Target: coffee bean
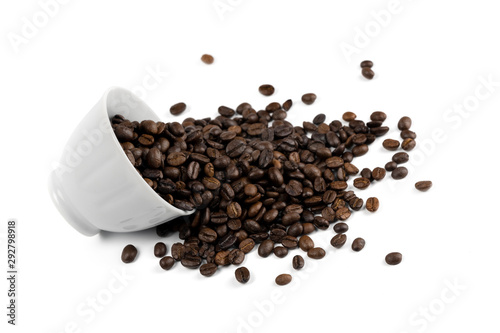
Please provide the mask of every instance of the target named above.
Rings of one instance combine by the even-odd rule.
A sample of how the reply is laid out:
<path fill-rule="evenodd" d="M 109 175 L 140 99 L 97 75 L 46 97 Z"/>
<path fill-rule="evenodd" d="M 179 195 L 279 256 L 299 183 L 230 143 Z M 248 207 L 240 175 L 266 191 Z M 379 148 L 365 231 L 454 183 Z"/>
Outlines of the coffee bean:
<path fill-rule="evenodd" d="M 378 210 L 379 206 L 379 202 L 378 198 L 374 197 L 371 197 L 367 199 L 366 205 L 366 209 L 371 212 L 375 212 Z"/>
<path fill-rule="evenodd" d="M 289 111 L 293 104 L 292 100 L 290 99 L 288 99 L 288 100 L 284 102 L 282 108 L 283 106 L 283 110 L 288 111 Z"/>
<path fill-rule="evenodd" d="M 326 115 L 322 113 L 314 117 L 313 122 L 314 124 L 318 125 L 324 123 L 325 119 L 326 121 Z"/>
<path fill-rule="evenodd" d="M 314 103 L 317 97 L 315 94 L 311 93 L 307 93 L 302 96 L 302 102 L 307 105 L 310 105 Z"/>
<path fill-rule="evenodd" d="M 202 241 L 207 243 L 211 243 L 215 241 L 217 238 L 217 234 L 213 229 L 206 227 L 200 230 L 198 234 L 198 238 Z"/>
<path fill-rule="evenodd" d="M 349 229 L 347 224 L 342 222 L 340 223 L 335 224 L 333 228 L 334 232 L 338 233 L 338 234 L 342 233 L 342 234 L 347 232 L 348 230 Z"/>
<path fill-rule="evenodd" d="M 416 139 L 416 133 L 410 130 L 403 130 L 400 135 L 402 139 L 406 139 L 410 138 L 412 139 Z"/>
<path fill-rule="evenodd" d="M 372 172 L 372 176 L 373 180 L 377 180 L 378 181 L 382 180 L 385 176 L 386 174 L 386 170 L 383 168 L 378 167 L 374 168 Z"/>
<path fill-rule="evenodd" d="M 174 115 L 179 115 L 185 111 L 186 109 L 186 104 L 182 102 L 175 104 L 171 106 L 170 111 L 171 114 Z"/>
<path fill-rule="evenodd" d="M 385 170 L 390 172 L 395 170 L 397 167 L 397 163 L 395 162 L 391 161 L 387 163 L 386 162 L 385 169 Z"/>
<path fill-rule="evenodd" d="M 137 248 L 133 245 L 129 244 L 130 245 L 125 246 L 122 252 L 121 257 L 122 262 L 126 263 L 130 263 L 134 261 L 138 253 L 138 252 Z"/>
<path fill-rule="evenodd" d="M 179 243 L 174 243 L 171 248 L 171 253 L 174 260 L 179 261 L 184 257 L 185 253 L 185 248 L 183 244 Z"/>
<path fill-rule="evenodd" d="M 369 150 L 368 145 L 364 144 L 363 144 L 353 147 L 352 152 L 355 158 L 356 157 L 357 157 L 365 155 L 368 151 Z"/>
<path fill-rule="evenodd" d="M 393 252 L 386 255 L 385 260 L 388 265 L 398 265 L 402 260 L 402 254 L 398 252 Z"/>
<path fill-rule="evenodd" d="M 232 117 L 235 113 L 236 112 L 232 109 L 228 107 L 224 106 L 220 106 L 218 109 L 219 114 L 220 114 L 225 117 Z"/>
<path fill-rule="evenodd" d="M 208 65 L 213 63 L 214 61 L 214 57 L 211 55 L 207 54 L 203 54 L 201 58 L 201 61 L 206 64 L 208 64 Z"/>
<path fill-rule="evenodd" d="M 288 253 L 288 249 L 286 247 L 280 246 L 278 246 L 273 249 L 273 253 L 279 258 L 284 258 Z"/>
<path fill-rule="evenodd" d="M 230 251 L 226 250 L 224 250 L 216 253 L 214 260 L 215 264 L 219 265 L 220 266 L 225 266 L 230 264 L 229 257 Z"/>
<path fill-rule="evenodd" d="M 160 259 L 159 263 L 161 268 L 165 270 L 170 270 L 173 266 L 175 262 L 174 258 L 171 257 L 171 256 L 167 256 Z"/>
<path fill-rule="evenodd" d="M 181 263 L 184 267 L 191 268 L 196 268 L 200 266 L 202 262 L 202 258 L 196 255 L 185 255 L 183 259 L 181 259 Z"/>
<path fill-rule="evenodd" d="M 322 248 L 318 247 L 308 250 L 307 253 L 308 257 L 312 258 L 313 259 L 322 259 L 326 254 L 325 250 Z"/>
<path fill-rule="evenodd" d="M 386 120 L 387 116 L 384 112 L 380 111 L 376 111 L 371 114 L 370 119 L 373 121 L 377 121 L 384 122 Z"/>
<path fill-rule="evenodd" d="M 373 71 L 370 67 L 363 67 L 361 72 L 363 76 L 364 77 L 370 80 L 373 79 L 374 75 L 375 75 Z"/>
<path fill-rule="evenodd" d="M 404 140 L 401 145 L 402 147 L 405 151 L 410 151 L 414 149 L 416 145 L 416 142 L 412 138 L 408 138 Z"/>
<path fill-rule="evenodd" d="M 259 256 L 264 257 L 268 257 L 273 251 L 274 247 L 274 243 L 272 240 L 268 239 L 266 240 L 265 240 L 259 245 L 258 252 Z"/>
<path fill-rule="evenodd" d="M 228 217 L 233 219 L 236 218 L 240 217 L 242 213 L 242 209 L 240 205 L 236 202 L 232 202 L 227 208 L 227 213 Z"/>
<path fill-rule="evenodd" d="M 246 254 L 250 252 L 255 246 L 255 242 L 253 239 L 249 238 L 248 238 L 244 240 L 239 244 L 239 249 L 244 253 Z"/>
<path fill-rule="evenodd" d="M 299 270 L 303 268 L 305 263 L 304 259 L 303 257 L 299 255 L 295 255 L 292 260 L 292 265 L 295 270 Z"/>
<path fill-rule="evenodd" d="M 347 237 L 346 236 L 345 234 L 337 234 L 332 238 L 330 242 L 333 247 L 336 248 L 341 248 L 346 242 Z"/>
<path fill-rule="evenodd" d="M 240 267 L 235 270 L 235 277 L 237 281 L 243 284 L 247 283 L 250 279 L 250 274 L 249 270 L 245 267 Z"/>
<path fill-rule="evenodd" d="M 348 111 L 346 112 L 342 115 L 342 119 L 348 122 L 355 120 L 357 116 L 355 113 Z"/>
<path fill-rule="evenodd" d="M 339 207 L 336 211 L 336 218 L 342 221 L 343 221 L 347 220 L 350 216 L 351 214 L 350 210 L 346 207 Z"/>
<path fill-rule="evenodd" d="M 371 68 L 373 66 L 373 62 L 369 60 L 364 60 L 366 61 L 362 61 L 360 65 L 361 68 L 366 68 L 364 67 Z"/>
<path fill-rule="evenodd" d="M 406 177 L 408 173 L 408 169 L 405 167 L 397 167 L 397 168 L 393 170 L 391 174 L 392 178 L 398 180 L 402 179 Z"/>
<path fill-rule="evenodd" d="M 402 164 L 408 162 L 409 158 L 409 156 L 407 153 L 403 152 L 399 152 L 399 153 L 394 154 L 392 158 L 393 161 L 398 164 Z"/>
<path fill-rule="evenodd" d="M 402 131 L 405 130 L 409 130 L 412 124 L 411 118 L 405 116 L 401 118 L 398 123 L 398 129 Z"/>
<path fill-rule="evenodd" d="M 288 235 L 284 237 L 283 237 L 281 241 L 282 245 L 289 249 L 293 249 L 297 247 L 298 246 L 298 242 L 297 238 L 293 236 Z"/>
<path fill-rule="evenodd" d="M 281 274 L 276 277 L 275 282 L 277 285 L 282 286 L 289 284 L 292 280 L 292 276 L 289 274 Z"/>
<path fill-rule="evenodd" d="M 167 252 L 167 248 L 165 244 L 161 242 L 159 242 L 155 244 L 154 249 L 154 255 L 159 258 L 160 258 L 164 257 Z"/>
<path fill-rule="evenodd" d="M 393 151 L 398 149 L 400 145 L 400 142 L 396 140 L 391 139 L 387 139 L 383 141 L 383 147 L 388 150 Z"/>
<path fill-rule="evenodd" d="M 415 184 L 415 188 L 420 191 L 425 191 L 429 190 L 432 186 L 432 181 L 420 181 Z"/>
<path fill-rule="evenodd" d="M 229 262 L 234 265 L 238 265 L 242 263 L 244 260 L 245 256 L 245 252 L 239 249 L 234 249 L 230 251 L 229 256 Z"/>
<path fill-rule="evenodd" d="M 274 92 L 275 90 L 273 86 L 268 84 L 264 84 L 259 87 L 259 91 L 262 95 L 267 96 L 271 96 Z"/>
<path fill-rule="evenodd" d="M 354 179 L 353 184 L 353 186 L 359 189 L 365 189 L 370 185 L 370 181 L 369 179 L 364 177 L 362 177 Z"/>
<path fill-rule="evenodd" d="M 360 251 L 364 248 L 365 244 L 365 240 L 362 238 L 357 238 L 353 241 L 352 246 L 352 250 L 358 252 Z"/>
<path fill-rule="evenodd" d="M 169 154 L 166 159 L 167 163 L 172 166 L 179 166 L 183 164 L 187 159 L 187 157 L 185 153 L 183 152 L 175 152 L 170 154 Z"/>

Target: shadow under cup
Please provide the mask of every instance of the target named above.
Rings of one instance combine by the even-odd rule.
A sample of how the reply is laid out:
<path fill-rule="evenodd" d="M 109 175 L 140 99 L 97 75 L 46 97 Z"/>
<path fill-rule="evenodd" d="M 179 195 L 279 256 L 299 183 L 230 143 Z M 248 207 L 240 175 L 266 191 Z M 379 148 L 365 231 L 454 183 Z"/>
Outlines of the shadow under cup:
<path fill-rule="evenodd" d="M 84 118 L 74 131 L 65 147 L 57 167 L 51 173 L 49 179 L 49 193 L 56 207 L 69 224 L 84 235 L 91 236 L 102 230 L 114 232 L 128 232 L 147 229 L 180 216 L 188 215 L 193 212 L 180 210 L 169 204 L 155 192 L 143 179 L 128 159 L 114 133 L 109 119 L 118 113 L 132 121 L 152 120 L 159 121 L 158 117 L 145 103 L 132 93 L 122 88 L 110 88 Z"/>

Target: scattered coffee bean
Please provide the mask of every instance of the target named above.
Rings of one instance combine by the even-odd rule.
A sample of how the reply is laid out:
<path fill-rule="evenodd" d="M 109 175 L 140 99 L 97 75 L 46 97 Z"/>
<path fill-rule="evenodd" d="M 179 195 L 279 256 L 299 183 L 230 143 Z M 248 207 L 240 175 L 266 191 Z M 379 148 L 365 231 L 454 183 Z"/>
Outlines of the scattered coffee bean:
<path fill-rule="evenodd" d="M 121 258 L 122 262 L 126 263 L 130 263 L 134 261 L 138 253 L 138 252 L 137 248 L 133 245 L 129 244 L 130 245 L 125 246 L 122 252 Z"/>
<path fill-rule="evenodd" d="M 355 113 L 348 111 L 343 114 L 342 119 L 348 122 L 350 122 L 356 119 L 357 115 Z"/>
<path fill-rule="evenodd" d="M 393 252 L 386 255 L 385 260 L 388 265 L 398 265 L 402 260 L 402 254 L 398 252 Z"/>
<path fill-rule="evenodd" d="M 216 264 L 212 263 L 206 263 L 200 266 L 200 271 L 201 275 L 206 276 L 204 277 L 209 277 L 215 274 L 217 270 L 218 266 Z"/>
<path fill-rule="evenodd" d="M 409 155 L 405 152 L 401 152 L 394 154 L 392 158 L 393 161 L 398 164 L 402 164 L 408 162 L 409 158 Z"/>
<path fill-rule="evenodd" d="M 405 167 L 397 167 L 397 168 L 393 170 L 391 174 L 392 178 L 398 180 L 402 179 L 406 177 L 408 173 L 408 169 Z"/>
<path fill-rule="evenodd" d="M 432 186 L 432 181 L 420 181 L 415 184 L 415 188 L 420 191 L 425 191 L 429 190 Z"/>
<path fill-rule="evenodd" d="M 373 66 L 373 62 L 369 60 L 364 60 L 366 61 L 362 61 L 360 65 L 361 68 L 366 68 L 364 67 L 371 68 Z"/>
<path fill-rule="evenodd" d="M 405 116 L 401 118 L 398 123 L 398 129 L 402 131 L 405 130 L 409 130 L 412 124 L 411 118 Z"/>
<path fill-rule="evenodd" d="M 165 270 L 170 270 L 173 266 L 175 262 L 174 258 L 171 257 L 171 256 L 167 256 L 160 259 L 159 263 L 161 268 Z"/>
<path fill-rule="evenodd" d="M 277 285 L 282 286 L 289 284 L 292 280 L 292 276 L 289 274 L 281 274 L 276 277 L 275 282 Z"/>
<path fill-rule="evenodd" d="M 274 246 L 274 242 L 270 239 L 266 239 L 259 245 L 258 252 L 259 256 L 263 257 L 267 257 L 272 253 L 273 253 Z"/>
<path fill-rule="evenodd" d="M 262 95 L 266 96 L 270 96 L 274 93 L 275 89 L 272 85 L 266 84 L 259 86 L 259 91 Z"/>
<path fill-rule="evenodd" d="M 163 242 L 159 242 L 155 244 L 154 249 L 154 255 L 159 258 L 160 258 L 164 257 L 167 252 L 167 247 Z"/>
<path fill-rule="evenodd" d="M 369 79 L 369 80 L 373 79 L 373 78 L 375 74 L 372 69 L 368 67 L 364 67 L 361 72 L 364 78 Z"/>
<path fill-rule="evenodd" d="M 175 104 L 170 108 L 170 113 L 173 115 L 179 115 L 185 111 L 186 109 L 186 104 L 182 102 Z"/>
<path fill-rule="evenodd" d="M 364 248 L 365 244 L 365 240 L 362 238 L 357 238 L 353 241 L 352 246 L 352 250 L 358 252 L 360 251 Z"/>
<path fill-rule="evenodd" d="M 331 245 L 335 248 L 341 248 L 346 242 L 347 238 L 345 234 L 336 234 L 331 240 Z"/>
<path fill-rule="evenodd" d="M 274 254 L 279 258 L 284 258 L 288 253 L 288 248 L 287 248 L 283 246 L 278 246 L 273 249 Z"/>
<path fill-rule="evenodd" d="M 317 247 L 309 250 L 308 249 L 307 256 L 313 259 L 322 259 L 326 254 L 325 250 L 323 248 Z"/>
<path fill-rule="evenodd" d="M 317 97 L 315 94 L 311 93 L 307 93 L 302 96 L 302 102 L 307 105 L 310 105 L 314 103 Z"/>
<path fill-rule="evenodd" d="M 206 64 L 212 64 L 214 61 L 214 57 L 211 55 L 207 54 L 203 54 L 201 58 L 201 61 Z"/>
<path fill-rule="evenodd" d="M 243 284 L 247 283 L 250 279 L 250 274 L 249 270 L 245 267 L 240 267 L 235 270 L 235 276 L 237 281 Z"/>
<path fill-rule="evenodd" d="M 299 245 L 300 249 L 301 249 L 306 252 L 313 248 L 314 248 L 314 242 L 309 236 L 305 235 L 304 235 L 300 237 L 298 245 Z"/>
<path fill-rule="evenodd" d="M 378 198 L 374 197 L 371 197 L 367 199 L 366 204 L 366 209 L 371 212 L 375 212 L 378 210 L 379 206 L 379 202 Z"/>
<path fill-rule="evenodd" d="M 408 151 L 410 151 L 414 149 L 416 145 L 416 144 L 415 140 L 411 138 L 408 138 L 404 140 L 401 145 L 403 150 Z"/>
<path fill-rule="evenodd" d="M 296 255 L 293 257 L 292 264 L 293 268 L 297 270 L 303 269 L 305 262 L 302 256 L 298 255 Z"/>
<path fill-rule="evenodd" d="M 387 139 L 383 141 L 383 147 L 388 150 L 393 151 L 397 150 L 399 148 L 400 144 L 399 140 Z"/>
<path fill-rule="evenodd" d="M 385 166 L 385 170 L 390 172 L 395 170 L 398 167 L 396 162 L 392 161 L 388 162 Z"/>
<path fill-rule="evenodd" d="M 374 168 L 372 172 L 372 176 L 373 180 L 377 180 L 378 181 L 382 180 L 385 176 L 386 174 L 386 170 L 383 168 L 378 167 Z"/>
<path fill-rule="evenodd" d="M 334 232 L 335 232 L 339 234 L 346 233 L 348 230 L 349 229 L 347 224 L 342 222 L 340 223 L 336 223 L 333 228 Z"/>

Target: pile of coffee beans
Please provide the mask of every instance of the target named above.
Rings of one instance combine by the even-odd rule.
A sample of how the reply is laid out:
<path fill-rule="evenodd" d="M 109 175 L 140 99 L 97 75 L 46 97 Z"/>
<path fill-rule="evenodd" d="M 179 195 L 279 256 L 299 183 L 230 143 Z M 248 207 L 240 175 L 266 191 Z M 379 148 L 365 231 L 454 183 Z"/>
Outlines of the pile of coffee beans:
<path fill-rule="evenodd" d="M 259 256 L 267 257 L 272 254 L 280 258 L 286 257 L 289 251 L 300 247 L 310 259 L 322 259 L 326 253 L 324 249 L 316 246 L 308 235 L 317 230 L 327 230 L 332 223 L 335 234 L 331 241 L 333 248 L 340 248 L 346 243 L 347 221 L 353 212 L 361 210 L 365 204 L 348 185 L 347 181 L 352 178 L 355 189 L 362 190 L 383 179 L 387 171 L 392 172 L 392 179 L 403 179 L 409 171 L 400 165 L 410 160 L 406 152 L 397 152 L 385 167 L 359 169 L 354 164 L 354 158 L 368 154 L 370 145 L 390 130 L 384 123 L 387 117 L 383 111 L 372 112 L 369 123 L 358 119 L 356 114 L 349 111 L 344 113 L 341 120 L 326 121 L 326 114 L 319 114 L 299 127 L 287 121 L 287 114 L 293 104 L 290 99 L 283 103 L 273 102 L 257 112 L 249 103 L 242 103 L 235 109 L 225 106 L 218 107 L 218 117 L 201 119 L 187 118 L 183 122 L 129 121 L 119 114 L 112 117 L 111 122 L 114 132 L 130 162 L 148 185 L 169 203 L 182 210 L 195 212 L 187 218 L 181 217 L 156 227 L 157 234 L 162 237 L 175 232 L 183 242 L 172 244 L 169 257 L 165 243 L 158 243 L 154 248 L 154 255 L 160 258 L 160 267 L 169 271 L 177 261 L 187 268 L 198 268 L 203 276 L 212 276 L 220 267 L 241 264 L 249 252 L 256 248 Z M 398 124 L 404 143 L 391 139 L 384 140 L 383 147 L 392 151 L 402 148 L 406 151 L 413 149 L 416 135 L 410 130 L 411 119 L 403 116 Z M 137 254 L 136 248 L 129 244 L 123 251 L 122 260 L 131 263 Z M 250 279 L 250 273 L 246 267 L 236 269 L 235 275 L 238 282 L 245 283 Z M 366 200 L 366 211 L 375 212 L 379 209 L 379 199 L 372 197 Z M 293 269 L 301 269 L 305 264 L 303 256 L 297 255 L 292 260 Z M 258 88 L 265 97 L 274 94 L 274 86 L 266 84 Z M 356 238 L 352 244 L 352 251 L 361 251 L 365 245 L 364 239 Z M 289 284 L 291 275 L 283 274 L 275 278 L 278 285 Z M 187 108 L 183 102 L 171 107 L 171 114 L 179 114 Z M 302 101 L 308 105 L 314 103 L 317 95 L 309 93 L 302 96 Z M 422 190 L 431 186 L 425 184 L 416 186 Z"/>

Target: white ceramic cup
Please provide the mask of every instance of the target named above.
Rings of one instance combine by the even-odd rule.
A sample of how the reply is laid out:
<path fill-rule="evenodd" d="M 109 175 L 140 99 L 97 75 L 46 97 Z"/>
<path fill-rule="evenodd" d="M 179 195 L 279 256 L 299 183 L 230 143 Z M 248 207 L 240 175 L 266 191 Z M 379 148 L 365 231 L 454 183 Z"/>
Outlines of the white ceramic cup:
<path fill-rule="evenodd" d="M 132 121 L 152 120 L 159 121 L 158 116 L 141 100 L 129 91 L 121 88 L 110 88 L 77 126 L 67 143 L 57 168 L 49 175 L 49 193 L 56 207 L 69 224 L 84 235 L 91 236 L 102 230 L 114 232 L 128 232 L 147 229 L 181 216 L 193 213 L 178 209 L 168 203 L 162 198 L 147 184 L 129 161 L 113 132 L 109 119 L 118 113 Z"/>

